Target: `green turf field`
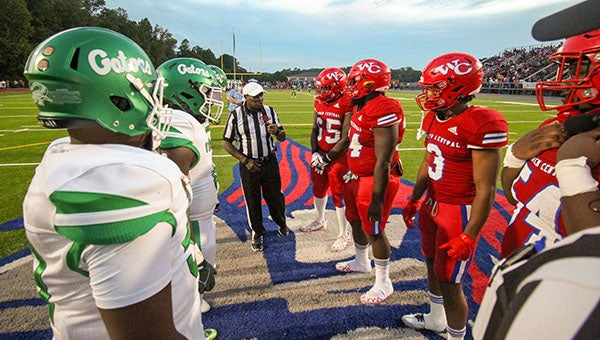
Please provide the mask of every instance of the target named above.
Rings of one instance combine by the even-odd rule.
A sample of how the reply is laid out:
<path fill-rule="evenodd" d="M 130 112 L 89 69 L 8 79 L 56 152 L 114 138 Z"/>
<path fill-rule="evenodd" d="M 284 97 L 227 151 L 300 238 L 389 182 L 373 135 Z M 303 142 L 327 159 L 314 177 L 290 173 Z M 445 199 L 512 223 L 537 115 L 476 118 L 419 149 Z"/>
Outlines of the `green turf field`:
<path fill-rule="evenodd" d="M 0 182 L 2 190 L 0 197 L 0 224 L 18 217 L 22 216 L 22 201 L 36 166 L 48 144 L 53 140 L 67 135 L 66 130 L 51 130 L 41 127 L 35 118 L 37 110 L 32 100 L 29 92 L 0 92 Z M 290 91 L 274 90 L 265 95 L 265 104 L 273 106 L 278 113 L 287 133 L 287 137 L 295 140 L 308 147 L 313 117 L 312 94 L 301 91 L 296 98 L 291 98 Z M 553 114 L 541 112 L 534 97 L 522 97 L 498 96 L 482 94 L 472 103 L 496 109 L 503 113 L 509 122 L 510 133 L 509 138 L 511 143 Z M 390 91 L 387 95 L 400 101 L 406 114 L 407 128 L 403 142 L 399 147 L 405 173 L 404 179 L 414 181 L 417 169 L 424 156 L 423 140 L 416 141 L 416 132 L 419 126 L 421 114 L 414 100 L 416 92 L 396 92 Z M 212 129 L 214 162 L 216 164 L 222 191 L 230 185 L 233 179 L 231 170 L 236 162 L 223 150 L 221 140 L 223 125 L 216 125 Z M 0 232 L 0 258 L 25 248 L 26 244 L 23 230 Z M 222 123 L 227 118 L 225 114 Z"/>

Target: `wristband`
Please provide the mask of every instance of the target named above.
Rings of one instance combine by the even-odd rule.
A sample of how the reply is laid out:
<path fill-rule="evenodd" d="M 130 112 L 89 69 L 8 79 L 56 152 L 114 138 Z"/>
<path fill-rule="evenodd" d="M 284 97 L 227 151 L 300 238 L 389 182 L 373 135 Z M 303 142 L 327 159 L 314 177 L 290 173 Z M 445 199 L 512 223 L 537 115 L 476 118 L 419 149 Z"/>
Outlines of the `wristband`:
<path fill-rule="evenodd" d="M 512 149 L 513 143 L 508 146 L 505 156 L 503 161 L 504 167 L 515 168 L 522 168 L 526 162 L 527 161 L 519 158 L 518 158 L 513 154 Z"/>
<path fill-rule="evenodd" d="M 561 160 L 555 165 L 556 175 L 562 197 L 567 197 L 598 190 L 598 182 L 592 177 L 590 168 L 587 163 L 587 157 L 581 156 L 577 158 Z"/>
<path fill-rule="evenodd" d="M 330 163 L 332 160 L 328 154 L 329 153 L 325 154 L 322 158 L 325 163 Z"/>
<path fill-rule="evenodd" d="M 244 161 L 240 162 L 244 165 L 247 165 L 249 161 L 249 159 L 247 156 Z"/>

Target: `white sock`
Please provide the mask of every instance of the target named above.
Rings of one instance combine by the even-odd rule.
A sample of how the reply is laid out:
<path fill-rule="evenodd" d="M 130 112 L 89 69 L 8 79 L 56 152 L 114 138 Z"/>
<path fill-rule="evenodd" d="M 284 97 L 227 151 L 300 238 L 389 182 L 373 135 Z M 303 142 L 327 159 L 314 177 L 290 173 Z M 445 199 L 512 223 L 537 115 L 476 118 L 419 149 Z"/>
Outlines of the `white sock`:
<path fill-rule="evenodd" d="M 374 258 L 375 268 L 375 273 L 376 275 L 375 286 L 379 285 L 383 287 L 387 287 L 391 286 L 391 281 L 389 277 L 389 258 L 385 259 L 378 259 Z"/>
<path fill-rule="evenodd" d="M 314 197 L 314 205 L 317 217 L 316 216 L 316 220 L 321 222 L 325 221 L 325 209 L 327 201 L 327 196 L 323 198 L 320 198 Z"/>
<path fill-rule="evenodd" d="M 337 219 L 339 227 L 339 232 L 338 236 L 346 236 L 348 232 L 349 223 L 347 221 L 345 215 L 345 207 L 336 207 L 336 211 Z"/>
<path fill-rule="evenodd" d="M 361 245 L 357 243 L 355 243 L 355 254 L 356 252 L 355 258 L 357 262 L 357 263 L 364 267 L 368 267 L 371 268 L 371 266 L 369 256 L 369 245 Z"/>
<path fill-rule="evenodd" d="M 445 311 L 443 303 L 443 297 L 434 294 L 430 292 L 428 292 L 430 303 L 430 320 L 436 323 L 446 324 L 446 318 Z"/>
<path fill-rule="evenodd" d="M 447 339 L 450 340 L 463 340 L 466 334 L 466 327 L 465 327 L 460 330 L 456 330 L 449 327 L 447 327 L 448 336 Z"/>

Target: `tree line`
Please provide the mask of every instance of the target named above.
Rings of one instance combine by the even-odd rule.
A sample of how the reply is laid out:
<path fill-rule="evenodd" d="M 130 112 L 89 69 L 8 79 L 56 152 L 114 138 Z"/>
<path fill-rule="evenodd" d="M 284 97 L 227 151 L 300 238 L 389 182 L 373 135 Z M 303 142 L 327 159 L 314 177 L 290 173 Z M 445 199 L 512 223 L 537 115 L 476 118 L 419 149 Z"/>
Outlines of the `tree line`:
<path fill-rule="evenodd" d="M 239 64 L 239 60 L 228 54 L 217 57 L 211 49 L 206 49 L 199 46 L 190 46 L 189 40 L 185 39 L 179 43 L 167 29 L 152 23 L 146 18 L 137 21 L 130 20 L 126 10 L 122 8 L 113 9 L 107 8 L 104 0 L 0 0 L 0 12 L 5 14 L 0 22 L 0 80 L 24 80 L 23 71 L 27 58 L 34 47 L 51 35 L 73 27 L 89 26 L 104 27 L 118 32 L 132 39 L 145 51 L 156 67 L 167 60 L 177 57 L 191 57 L 200 59 L 206 63 L 219 66 L 227 73 L 233 73 L 235 63 L 236 72 L 243 73 L 248 71 Z M 288 76 L 304 71 L 296 68 L 269 73 L 264 73 L 256 78 L 261 81 L 286 81 Z M 408 67 L 392 71 L 392 78 L 404 82 L 416 82 L 421 72 Z"/>

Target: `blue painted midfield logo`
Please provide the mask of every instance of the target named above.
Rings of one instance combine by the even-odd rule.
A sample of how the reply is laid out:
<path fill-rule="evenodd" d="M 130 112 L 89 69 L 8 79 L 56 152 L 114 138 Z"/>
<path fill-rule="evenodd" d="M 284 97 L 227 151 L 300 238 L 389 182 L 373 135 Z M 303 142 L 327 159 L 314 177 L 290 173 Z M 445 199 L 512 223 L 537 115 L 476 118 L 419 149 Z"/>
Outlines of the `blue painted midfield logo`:
<path fill-rule="evenodd" d="M 412 183 L 403 180 L 397 197 L 392 216 L 386 230 L 392 244 L 390 275 L 394 284 L 395 293 L 380 306 L 362 306 L 357 298 L 374 284 L 374 274 L 343 274 L 335 270 L 335 262 L 352 258 L 354 254 L 353 246 L 341 253 L 328 253 L 328 243 L 323 241 L 327 234 L 321 232 L 303 233 L 293 226 L 310 223 L 314 218 L 310 177 L 310 149 L 290 140 L 279 144 L 278 156 L 282 178 L 282 190 L 286 199 L 288 224 L 293 232 L 286 238 L 276 237 L 277 226 L 269 219 L 267 206 L 263 204 L 263 215 L 268 232 L 265 238 L 264 258 L 270 280 L 274 287 L 292 285 L 305 300 L 318 299 L 336 299 L 349 302 L 338 307 L 335 303 L 315 303 L 299 312 L 292 312 L 292 304 L 282 292 L 281 297 L 244 303 L 218 308 L 205 315 L 205 327 L 218 328 L 220 335 L 236 337 L 281 338 L 326 338 L 340 334 L 356 332 L 369 328 L 372 335 L 381 334 L 392 337 L 399 337 L 399 332 L 409 332 L 399 319 L 403 314 L 428 311 L 426 270 L 420 250 L 420 235 L 417 227 L 406 231 L 400 215 L 407 197 L 412 190 Z M 488 230 L 482 235 L 477 253 L 464 283 L 470 310 L 470 320 L 474 320 L 494 259 L 498 257 L 501 234 L 510 216 L 507 209 L 508 205 L 502 195 L 498 194 L 498 199 L 488 225 Z M 234 182 L 220 197 L 221 210 L 217 214 L 241 241 L 246 243 L 250 254 L 249 232 L 239 174 L 238 165 L 234 169 Z M 327 205 L 330 240 L 334 240 L 337 233 L 337 222 L 333 214 L 334 207 L 330 199 Z M 433 333 L 425 331 L 421 334 L 430 337 L 438 337 Z M 229 333 L 233 321 L 237 329 Z M 288 326 L 284 327 L 276 320 L 283 320 Z M 264 322 L 265 318 L 276 318 L 271 322 Z M 315 243 L 322 244 L 320 248 L 315 248 Z M 350 282 L 337 282 L 347 278 Z M 235 323 L 231 318 L 240 318 Z M 369 317 L 373 312 L 377 316 Z"/>

